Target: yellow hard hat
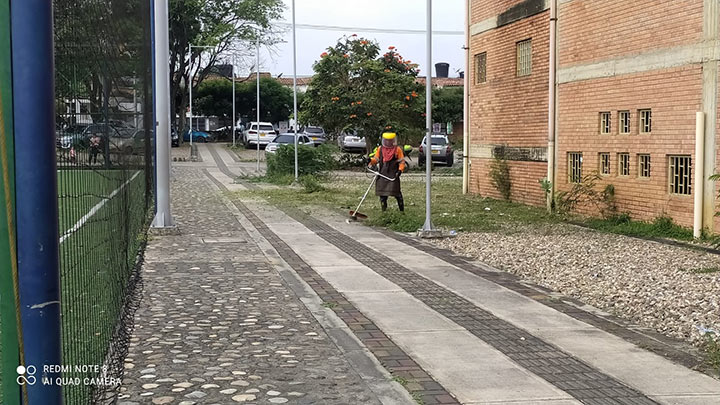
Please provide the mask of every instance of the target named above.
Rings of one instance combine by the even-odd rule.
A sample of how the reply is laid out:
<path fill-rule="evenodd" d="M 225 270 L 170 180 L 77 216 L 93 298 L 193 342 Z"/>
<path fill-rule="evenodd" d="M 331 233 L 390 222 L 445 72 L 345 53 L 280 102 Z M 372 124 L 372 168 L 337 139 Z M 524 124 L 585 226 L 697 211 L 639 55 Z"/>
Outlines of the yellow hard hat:
<path fill-rule="evenodd" d="M 388 132 L 386 132 L 382 134 L 382 138 L 385 139 L 395 139 L 396 137 L 396 133 Z"/>

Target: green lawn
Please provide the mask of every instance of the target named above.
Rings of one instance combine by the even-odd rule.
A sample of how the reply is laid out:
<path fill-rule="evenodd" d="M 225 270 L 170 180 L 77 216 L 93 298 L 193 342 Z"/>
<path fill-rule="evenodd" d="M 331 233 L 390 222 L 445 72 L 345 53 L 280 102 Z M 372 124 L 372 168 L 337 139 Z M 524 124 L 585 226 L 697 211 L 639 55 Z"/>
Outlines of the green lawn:
<path fill-rule="evenodd" d="M 541 208 L 480 197 L 476 195 L 463 195 L 461 191 L 462 179 L 454 177 L 434 179 L 432 189 L 433 224 L 439 227 L 460 231 L 494 231 L 508 225 L 523 224 L 540 224 L 558 222 L 558 217 L 549 215 Z M 242 192 L 262 196 L 277 205 L 312 210 L 313 206 L 328 208 L 344 214 L 355 209 L 372 178 L 361 177 L 359 178 L 344 178 L 324 182 L 322 191 L 307 193 L 297 189 L 288 187 L 270 190 L 248 191 Z M 379 201 L 372 191 L 359 211 L 369 216 L 368 224 L 387 227 L 397 231 L 411 232 L 423 227 L 425 215 L 425 183 L 421 178 L 402 177 L 402 186 L 406 209 L 405 213 L 399 213 L 394 199 L 390 198 L 387 213 L 381 213 Z"/>
<path fill-rule="evenodd" d="M 59 224 L 61 237 L 60 252 L 62 315 L 63 364 L 75 364 L 102 365 L 116 324 L 125 294 L 125 289 L 140 241 L 137 237 L 145 221 L 144 176 L 142 172 L 133 178 L 137 171 L 106 170 L 74 170 L 58 172 Z M 90 393 L 89 387 L 65 387 L 65 403 L 85 403 Z M 81 227 L 72 229 L 79 220 L 85 220 Z M 103 206 L 97 205 L 105 199 Z"/>

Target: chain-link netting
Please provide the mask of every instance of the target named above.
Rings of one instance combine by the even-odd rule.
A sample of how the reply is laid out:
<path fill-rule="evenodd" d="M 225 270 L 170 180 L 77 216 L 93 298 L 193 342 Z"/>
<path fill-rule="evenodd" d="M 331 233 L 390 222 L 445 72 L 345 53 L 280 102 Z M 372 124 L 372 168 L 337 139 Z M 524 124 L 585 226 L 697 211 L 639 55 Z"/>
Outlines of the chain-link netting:
<path fill-rule="evenodd" d="M 55 28 L 56 133 L 62 303 L 62 345 L 63 365 L 72 366 L 72 370 L 63 374 L 64 378 L 79 378 L 80 385 L 64 384 L 65 404 L 110 402 L 118 389 L 110 378 L 121 378 L 123 360 L 128 346 L 133 304 L 139 291 L 138 254 L 143 246 L 151 200 L 152 164 L 150 134 L 152 127 L 150 58 L 149 0 L 54 0 Z M 92 367 L 78 373 L 74 366 L 100 366 L 100 371 Z M 102 380 L 85 379 L 108 377 Z"/>

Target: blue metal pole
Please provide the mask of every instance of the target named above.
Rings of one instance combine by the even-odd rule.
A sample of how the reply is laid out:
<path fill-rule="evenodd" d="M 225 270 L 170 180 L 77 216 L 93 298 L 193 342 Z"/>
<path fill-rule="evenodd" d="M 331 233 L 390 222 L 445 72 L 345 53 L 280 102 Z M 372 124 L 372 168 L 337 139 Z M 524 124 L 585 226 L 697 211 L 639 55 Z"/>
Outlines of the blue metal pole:
<path fill-rule="evenodd" d="M 24 357 L 27 377 L 34 371 L 35 384 L 26 386 L 29 404 L 62 404 L 62 392 L 60 386 L 43 384 L 43 378 L 55 378 L 59 375 L 44 372 L 44 366 L 61 364 L 59 251 L 57 178 L 55 141 L 53 23 L 52 0 L 12 0 L 11 13 L 14 123 L 15 136 L 18 270 Z"/>

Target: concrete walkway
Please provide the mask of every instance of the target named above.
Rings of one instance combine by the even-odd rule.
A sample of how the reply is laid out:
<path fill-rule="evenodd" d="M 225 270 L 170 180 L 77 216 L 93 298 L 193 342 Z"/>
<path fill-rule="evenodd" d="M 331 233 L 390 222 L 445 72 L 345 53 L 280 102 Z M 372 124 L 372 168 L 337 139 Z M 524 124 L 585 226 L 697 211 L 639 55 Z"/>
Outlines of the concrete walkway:
<path fill-rule="evenodd" d="M 384 403 L 412 403 L 411 398 L 425 404 L 450 403 L 477 404 L 664 404 L 695 405 L 720 403 L 720 381 L 687 367 L 698 360 L 657 338 L 626 329 L 598 311 L 578 303 L 554 299 L 553 293 L 523 282 L 513 276 L 454 255 L 407 236 L 346 222 L 344 217 L 314 210 L 309 213 L 284 210 L 254 199 L 247 193 L 219 193 L 256 187 L 250 183 L 228 187 L 228 179 L 243 173 L 209 148 L 201 152 L 215 167 L 182 168 L 192 172 L 198 187 L 205 187 L 206 198 L 221 200 L 230 214 L 225 219 L 241 236 L 263 253 L 264 259 L 255 255 L 251 262 L 267 262 L 305 306 L 300 312 L 309 310 L 354 370 L 372 370 L 372 378 L 358 371 L 361 380 L 375 382 L 367 387 L 368 396 Z M 230 267 L 249 258 L 217 251 L 192 253 L 206 261 L 221 253 Z M 229 292 L 241 288 L 243 282 L 229 278 L 221 285 Z M 354 397 L 342 397 L 316 403 L 362 403 Z M 269 287 L 258 284 L 253 287 L 262 296 Z M 231 347 L 232 339 L 220 343 L 208 338 L 209 343 Z M 195 275 L 198 283 L 208 283 L 203 273 Z M 406 389 L 405 398 L 396 391 L 401 384 Z M 269 397 L 259 397 L 259 403 L 265 403 Z M 208 213 L 197 213 L 198 220 Z M 191 221 L 184 228 L 197 226 Z M 195 313 L 186 308 L 186 316 Z"/>

